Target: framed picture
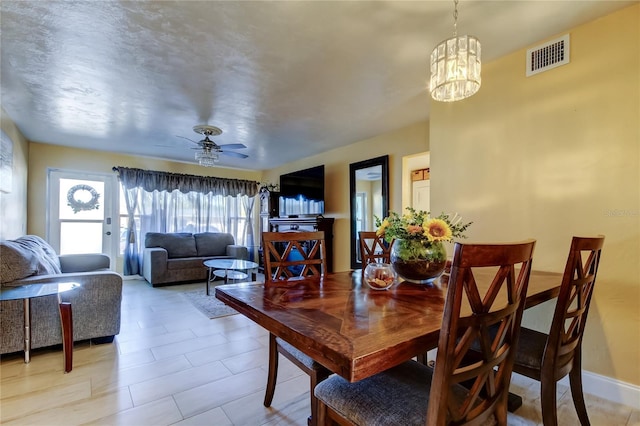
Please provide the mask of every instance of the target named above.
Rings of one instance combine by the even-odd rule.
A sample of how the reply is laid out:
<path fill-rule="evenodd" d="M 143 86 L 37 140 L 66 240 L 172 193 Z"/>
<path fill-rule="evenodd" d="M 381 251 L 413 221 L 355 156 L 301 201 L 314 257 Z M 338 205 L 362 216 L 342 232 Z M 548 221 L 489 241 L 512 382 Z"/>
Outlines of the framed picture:
<path fill-rule="evenodd" d="M 0 130 L 0 140 L 1 144 L 0 149 L 0 191 L 7 193 L 10 193 L 12 189 L 13 161 L 13 142 L 4 131 Z"/>

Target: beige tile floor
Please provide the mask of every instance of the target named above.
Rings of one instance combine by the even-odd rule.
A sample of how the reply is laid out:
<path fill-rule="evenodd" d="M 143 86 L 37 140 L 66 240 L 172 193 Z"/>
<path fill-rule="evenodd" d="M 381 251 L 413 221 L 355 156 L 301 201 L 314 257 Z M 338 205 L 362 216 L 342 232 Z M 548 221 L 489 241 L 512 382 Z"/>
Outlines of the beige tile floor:
<path fill-rule="evenodd" d="M 64 374 L 61 349 L 35 351 L 30 364 L 24 364 L 21 354 L 4 356 L 0 364 L 0 423 L 7 425 L 156 425 L 305 425 L 309 411 L 308 392 L 308 377 L 282 357 L 276 392 L 271 409 L 262 406 L 267 372 L 267 353 L 268 335 L 263 329 L 239 314 L 212 320 L 208 319 L 180 295 L 181 291 L 197 288 L 200 284 L 153 288 L 141 280 L 125 280 L 122 310 L 122 330 L 113 344 L 99 345 L 76 343 L 74 350 L 74 366 L 71 374 Z M 587 395 L 590 418 L 593 425 L 640 425 L 640 409 L 610 403 L 603 399 Z M 514 374 L 512 391 L 524 396 L 524 405 L 514 414 L 509 414 L 509 425 L 541 425 L 537 382 Z M 558 389 L 559 425 L 579 425 L 567 387 Z"/>

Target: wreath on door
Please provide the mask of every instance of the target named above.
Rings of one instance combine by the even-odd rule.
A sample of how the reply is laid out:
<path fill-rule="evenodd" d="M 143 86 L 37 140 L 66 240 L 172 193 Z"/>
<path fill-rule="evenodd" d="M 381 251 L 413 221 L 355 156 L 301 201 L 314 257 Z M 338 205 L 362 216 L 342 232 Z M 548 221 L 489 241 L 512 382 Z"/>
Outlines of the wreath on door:
<path fill-rule="evenodd" d="M 67 204 L 76 214 L 81 211 L 86 211 L 100 208 L 98 203 L 100 195 L 92 186 L 84 184 L 79 184 L 70 188 L 67 194 Z M 86 197 L 77 198 L 84 192 L 88 192 L 91 197 L 88 201 L 83 201 Z"/>

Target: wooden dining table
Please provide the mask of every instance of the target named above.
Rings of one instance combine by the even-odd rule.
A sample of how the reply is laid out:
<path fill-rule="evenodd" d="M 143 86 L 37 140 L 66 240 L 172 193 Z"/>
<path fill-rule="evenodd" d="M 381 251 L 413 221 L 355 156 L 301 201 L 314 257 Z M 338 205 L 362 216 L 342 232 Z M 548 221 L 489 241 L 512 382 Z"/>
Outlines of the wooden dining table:
<path fill-rule="evenodd" d="M 371 376 L 437 347 L 443 312 L 447 283 L 438 280 L 430 286 L 403 282 L 383 291 L 374 290 L 361 283 L 361 272 L 357 270 L 327 274 L 322 277 L 306 278 L 284 283 L 273 283 L 266 286 L 260 281 L 216 286 L 215 294 L 217 298 L 277 336 L 288 342 L 333 372 L 352 382 Z M 562 273 L 531 271 L 525 308 L 529 308 L 556 297 L 559 292 Z M 483 285 L 482 274 L 476 274 L 479 288 Z M 487 281 L 493 276 L 488 272 Z"/>

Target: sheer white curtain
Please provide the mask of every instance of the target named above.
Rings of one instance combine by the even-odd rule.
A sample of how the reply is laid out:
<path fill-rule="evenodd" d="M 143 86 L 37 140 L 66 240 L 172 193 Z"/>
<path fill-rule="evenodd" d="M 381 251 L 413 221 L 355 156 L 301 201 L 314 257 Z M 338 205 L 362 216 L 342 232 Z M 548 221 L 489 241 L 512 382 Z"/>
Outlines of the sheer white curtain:
<path fill-rule="evenodd" d="M 254 232 L 253 206 L 257 197 L 258 182 L 175 174 L 119 167 L 115 169 L 118 173 L 124 191 L 128 214 L 127 245 L 124 252 L 124 275 L 142 274 L 142 254 L 144 246 L 144 237 L 147 232 L 227 232 L 233 234 L 236 244 L 246 245 L 251 253 L 255 245 Z"/>

